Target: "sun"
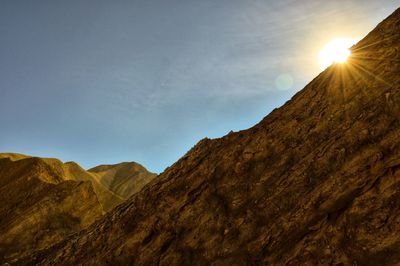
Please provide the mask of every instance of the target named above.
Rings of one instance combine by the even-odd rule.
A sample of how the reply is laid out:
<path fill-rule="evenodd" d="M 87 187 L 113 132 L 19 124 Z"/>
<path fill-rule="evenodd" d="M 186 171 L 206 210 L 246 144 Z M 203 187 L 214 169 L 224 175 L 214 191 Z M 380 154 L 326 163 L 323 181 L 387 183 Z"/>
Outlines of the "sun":
<path fill-rule="evenodd" d="M 333 63 L 342 63 L 346 62 L 347 58 L 350 56 L 351 52 L 349 48 L 357 42 L 353 39 L 349 38 L 336 38 L 331 41 L 325 45 L 319 54 L 319 62 L 322 70 L 326 69 L 328 67 Z"/>

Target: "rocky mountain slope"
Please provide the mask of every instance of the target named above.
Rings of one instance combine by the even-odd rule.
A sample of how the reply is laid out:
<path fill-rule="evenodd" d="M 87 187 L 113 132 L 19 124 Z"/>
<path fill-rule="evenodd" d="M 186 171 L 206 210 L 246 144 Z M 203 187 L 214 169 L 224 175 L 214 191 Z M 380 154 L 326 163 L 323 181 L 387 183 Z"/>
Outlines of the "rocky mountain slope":
<path fill-rule="evenodd" d="M 330 66 L 282 107 L 273 111 L 258 124 L 250 129 L 231 134 L 219 139 L 203 139 L 183 157 L 138 193 L 88 228 L 48 249 L 14 262 L 20 264 L 104 265 L 108 264 L 133 265 L 304 265 L 387 265 L 400 263 L 400 54 L 400 8 L 352 48 L 352 56 L 346 64 Z"/>
<path fill-rule="evenodd" d="M 62 163 L 59 159 L 33 157 L 25 155 L 12 153 L 0 153 L 0 263 L 44 248 L 58 242 L 73 233 L 78 232 L 100 218 L 105 211 L 109 210 L 119 204 L 126 198 L 141 189 L 143 185 L 148 183 L 155 175 L 148 172 L 144 167 L 134 163 L 124 163 L 114 166 L 99 166 L 94 169 L 103 170 L 96 173 L 87 172 L 77 164 L 73 162 Z M 110 179 L 111 185 L 100 183 L 98 178 L 102 178 L 104 183 Z"/>
<path fill-rule="evenodd" d="M 20 157 L 4 158 L 0 158 L 0 262 L 8 260 L 49 246 L 61 240 L 71 234 L 81 230 L 101 217 L 103 211 L 90 182 L 67 181 L 58 168 L 52 166 L 51 159 Z"/>
<path fill-rule="evenodd" d="M 147 171 L 143 166 L 134 162 L 128 163 L 122 163 L 114 165 L 103 165 L 95 167 L 87 171 L 74 162 L 70 162 L 62 163 L 60 160 L 52 158 L 39 158 L 45 163 L 52 167 L 63 180 L 86 181 L 90 181 L 92 184 L 95 192 L 105 213 L 121 203 L 130 196 L 140 190 L 143 186 L 151 181 L 157 175 Z M 12 153 L 0 153 L 0 158 L 8 158 L 14 161 L 33 157 L 27 155 Z"/>
<path fill-rule="evenodd" d="M 57 159 L 53 158 L 39 158 L 42 162 L 52 169 L 60 178 L 60 180 L 89 181 L 92 183 L 95 192 L 104 211 L 108 211 L 110 210 L 125 200 L 123 198 L 117 195 L 103 185 L 96 181 L 95 177 L 86 171 L 84 169 L 74 162 L 70 162 L 64 163 Z M 32 158 L 32 156 L 25 155 L 12 153 L 0 153 L 0 158 L 9 158 L 14 161 L 27 158 Z"/>

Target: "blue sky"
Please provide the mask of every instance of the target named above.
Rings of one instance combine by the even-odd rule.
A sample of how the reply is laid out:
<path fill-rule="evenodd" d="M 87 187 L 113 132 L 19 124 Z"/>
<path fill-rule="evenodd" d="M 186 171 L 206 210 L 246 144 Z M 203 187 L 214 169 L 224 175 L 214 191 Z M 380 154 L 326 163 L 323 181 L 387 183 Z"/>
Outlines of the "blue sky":
<path fill-rule="evenodd" d="M 1 0 L 0 8 L 0 152 L 16 152 L 46 157 L 56 157 L 66 161 L 73 160 L 88 168 L 98 164 L 137 161 L 152 171 L 160 172 L 178 159 L 199 140 L 205 137 L 215 138 L 254 125 L 273 109 L 281 105 L 319 73 L 318 52 L 327 42 L 336 37 L 361 38 L 400 5 L 400 1 L 376 0 L 301 1 L 285 0 L 280 1 L 256 0 L 145 0 L 140 1 L 36 0 Z M 280 86 L 282 77 L 293 81 Z"/>

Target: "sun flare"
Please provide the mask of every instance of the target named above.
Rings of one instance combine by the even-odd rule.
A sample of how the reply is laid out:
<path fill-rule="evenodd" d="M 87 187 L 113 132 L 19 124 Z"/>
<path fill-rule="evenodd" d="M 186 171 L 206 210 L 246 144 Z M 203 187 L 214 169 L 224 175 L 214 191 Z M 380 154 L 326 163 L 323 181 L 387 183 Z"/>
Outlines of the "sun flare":
<path fill-rule="evenodd" d="M 330 66 L 333 63 L 342 63 L 346 62 L 347 58 L 350 56 L 351 52 L 349 48 L 357 42 L 353 39 L 347 38 L 337 38 L 326 44 L 320 52 L 319 55 L 319 60 L 322 71 L 323 70 Z"/>

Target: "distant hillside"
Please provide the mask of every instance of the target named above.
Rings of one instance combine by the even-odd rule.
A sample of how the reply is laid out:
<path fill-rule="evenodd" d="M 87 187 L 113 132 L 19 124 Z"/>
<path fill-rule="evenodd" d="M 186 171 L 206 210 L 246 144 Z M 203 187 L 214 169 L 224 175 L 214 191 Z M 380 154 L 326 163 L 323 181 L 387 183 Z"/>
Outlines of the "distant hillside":
<path fill-rule="evenodd" d="M 61 162 L 51 159 L 20 157 L 17 161 L 9 158 L 0 158 L 0 263 L 5 260 L 32 252 L 36 250 L 45 248 L 52 244 L 56 243 L 71 234 L 81 230 L 102 216 L 103 211 L 90 182 L 78 182 L 66 179 L 60 166 Z"/>
<path fill-rule="evenodd" d="M 123 202 L 126 198 L 139 190 L 156 176 L 137 163 L 122 163 L 117 165 L 101 166 L 94 168 L 90 172 L 86 171 L 74 162 L 62 163 L 59 159 L 33 157 L 21 154 L 9 153 L 0 153 L 0 263 L 47 247 L 58 242 L 73 233 L 78 232 L 92 223 L 103 214 Z"/>
<path fill-rule="evenodd" d="M 141 190 L 144 186 L 158 175 L 148 172 L 142 165 L 134 162 L 125 162 L 120 164 L 110 165 L 102 165 L 89 169 L 88 172 L 95 176 L 98 182 L 99 182 L 119 196 L 125 199 L 136 193 Z"/>
<path fill-rule="evenodd" d="M 52 158 L 40 158 L 43 162 L 52 167 L 52 168 L 63 180 L 86 181 L 90 181 L 92 184 L 95 192 L 105 212 L 108 211 L 121 203 L 127 198 L 141 189 L 145 185 L 151 181 L 156 175 L 147 171 L 144 167 L 139 164 L 134 162 L 128 163 L 122 163 L 114 165 L 103 165 L 95 167 L 87 171 L 74 162 L 70 162 L 62 163 L 60 160 Z M 0 158 L 8 158 L 14 161 L 33 157 L 27 155 L 12 153 L 0 153 Z"/>
<path fill-rule="evenodd" d="M 99 183 L 95 177 L 86 171 L 77 164 L 73 162 L 63 163 L 59 160 L 54 158 L 45 158 L 33 157 L 26 155 L 11 153 L 0 153 L 0 158 L 9 158 L 12 160 L 17 161 L 26 158 L 36 158 L 41 160 L 45 164 L 52 169 L 53 172 L 57 174 L 61 180 L 87 181 L 91 182 L 95 192 L 102 207 L 104 211 L 108 211 L 116 206 L 121 203 L 124 199 L 111 191 L 106 187 Z"/>

